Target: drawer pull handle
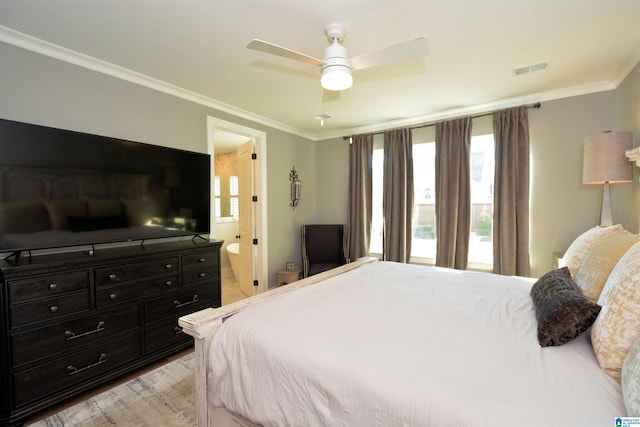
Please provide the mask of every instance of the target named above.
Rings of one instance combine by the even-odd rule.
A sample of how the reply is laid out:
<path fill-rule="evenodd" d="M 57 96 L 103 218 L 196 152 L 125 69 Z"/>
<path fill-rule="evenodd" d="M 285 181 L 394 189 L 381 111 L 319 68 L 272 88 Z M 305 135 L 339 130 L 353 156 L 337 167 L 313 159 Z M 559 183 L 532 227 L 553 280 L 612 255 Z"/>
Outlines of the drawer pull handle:
<path fill-rule="evenodd" d="M 200 274 L 199 272 L 199 277 L 202 278 L 203 278 L 207 275 L 206 274 L 205 272 L 201 272 Z"/>
<path fill-rule="evenodd" d="M 49 288 L 50 290 L 54 290 L 58 288 L 58 284 L 54 283 L 52 283 L 49 286 Z"/>
<path fill-rule="evenodd" d="M 69 376 L 77 374 L 107 362 L 106 357 L 106 353 L 102 353 L 98 361 L 94 363 L 81 368 L 77 368 L 72 365 L 68 365 L 67 367 L 68 373 Z"/>
<path fill-rule="evenodd" d="M 65 335 L 67 336 L 66 340 L 72 340 L 93 334 L 99 332 L 103 331 L 105 330 L 104 326 L 105 322 L 104 321 L 100 321 L 97 326 L 96 330 L 91 330 L 83 333 L 77 334 L 77 335 L 69 330 L 65 331 Z"/>
<path fill-rule="evenodd" d="M 176 326 L 175 328 L 174 326 L 174 331 L 176 335 L 182 334 L 183 332 L 182 328 L 178 326 Z"/>
<path fill-rule="evenodd" d="M 170 280 L 168 280 L 167 282 L 166 280 L 166 285 L 169 286 L 170 286 L 174 283 Z"/>
<path fill-rule="evenodd" d="M 199 259 L 200 264 L 201 263 L 203 263 L 207 260 L 204 258 L 205 257 Z"/>
<path fill-rule="evenodd" d="M 165 267 L 166 269 L 170 269 L 172 268 L 172 264 L 168 263 L 170 264 L 166 264 Z"/>
<path fill-rule="evenodd" d="M 199 295 L 195 294 L 192 300 L 184 303 L 179 302 L 181 301 L 175 300 L 174 301 L 174 308 L 179 308 L 198 302 L 198 296 Z"/>
<path fill-rule="evenodd" d="M 52 313 L 56 313 L 59 309 L 59 307 L 54 305 L 50 307 L 50 312 Z"/>
<path fill-rule="evenodd" d="M 113 293 L 109 295 L 109 297 L 111 300 L 115 300 L 117 298 L 117 294 L 115 293 Z"/>
<path fill-rule="evenodd" d="M 110 280 L 115 280 L 117 277 L 117 275 L 115 274 L 110 274 L 109 277 Z"/>

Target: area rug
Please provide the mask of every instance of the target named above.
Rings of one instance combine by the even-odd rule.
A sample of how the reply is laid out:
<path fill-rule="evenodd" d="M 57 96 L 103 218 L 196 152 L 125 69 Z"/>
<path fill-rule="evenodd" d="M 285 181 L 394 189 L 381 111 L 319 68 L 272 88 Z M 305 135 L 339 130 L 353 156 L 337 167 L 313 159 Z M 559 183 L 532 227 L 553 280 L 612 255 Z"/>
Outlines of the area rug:
<path fill-rule="evenodd" d="M 35 427 L 63 427 L 76 426 L 91 427 L 114 426 L 147 426 L 151 427 L 170 426 L 196 426 L 194 371 L 194 353 L 192 352 L 184 356 L 168 363 L 85 401 L 77 404 L 45 419 L 29 425 Z"/>

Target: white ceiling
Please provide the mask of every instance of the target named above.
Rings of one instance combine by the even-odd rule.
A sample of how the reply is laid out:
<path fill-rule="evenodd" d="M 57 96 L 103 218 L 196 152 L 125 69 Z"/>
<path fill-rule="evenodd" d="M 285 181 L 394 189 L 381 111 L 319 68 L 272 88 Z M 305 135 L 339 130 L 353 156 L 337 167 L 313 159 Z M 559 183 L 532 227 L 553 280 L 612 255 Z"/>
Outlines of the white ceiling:
<path fill-rule="evenodd" d="M 495 109 L 615 88 L 640 60 L 640 0 L 438 0 L 407 1 L 323 0 L 0 0 L 0 40 L 140 83 L 312 139 L 319 139 L 420 123 Z M 319 68 L 247 49 L 246 44 L 256 37 L 321 59 L 327 42 L 323 32 L 325 24 L 339 21 L 348 29 L 344 44 L 352 57 L 420 37 L 428 39 L 429 57 L 354 73 L 353 88 L 331 97 L 324 96 L 319 83 Z M 547 70 L 515 77 L 512 69 L 548 61 Z M 310 117 L 320 114 L 330 114 L 323 127 Z"/>

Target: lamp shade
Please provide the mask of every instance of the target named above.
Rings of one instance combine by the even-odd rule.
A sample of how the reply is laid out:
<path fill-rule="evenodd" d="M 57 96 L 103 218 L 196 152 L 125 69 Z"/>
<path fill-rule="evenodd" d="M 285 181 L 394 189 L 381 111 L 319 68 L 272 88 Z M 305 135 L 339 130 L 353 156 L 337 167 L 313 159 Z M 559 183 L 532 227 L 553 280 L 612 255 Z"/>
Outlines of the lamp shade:
<path fill-rule="evenodd" d="M 585 139 L 584 145 L 583 184 L 593 184 L 616 183 L 631 182 L 633 178 L 633 172 L 632 165 L 625 156 L 625 151 L 632 149 L 632 132 L 606 132 L 598 135 L 591 136 Z"/>

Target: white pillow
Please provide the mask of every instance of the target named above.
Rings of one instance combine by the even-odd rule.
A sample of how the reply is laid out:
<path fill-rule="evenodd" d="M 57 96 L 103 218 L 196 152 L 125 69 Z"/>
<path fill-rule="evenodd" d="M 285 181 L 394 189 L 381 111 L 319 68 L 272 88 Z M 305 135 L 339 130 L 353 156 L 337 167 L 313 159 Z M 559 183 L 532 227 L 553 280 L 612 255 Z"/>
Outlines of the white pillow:
<path fill-rule="evenodd" d="M 627 416 L 636 417 L 640 417 L 640 339 L 638 339 L 633 346 L 625 358 L 622 370 L 622 377 L 621 381 L 622 385 L 622 390 L 625 406 L 627 410 Z"/>
<path fill-rule="evenodd" d="M 631 348 L 640 336 L 640 241 L 631 246 L 612 270 L 599 298 L 598 303 L 602 308 L 591 330 L 592 345 L 601 368 L 611 376 L 620 380 L 624 359 Z"/>
<path fill-rule="evenodd" d="M 640 236 L 631 233 L 625 230 L 621 230 L 617 232 L 609 233 L 593 244 L 584 257 L 579 267 L 575 276 L 575 282 L 582 290 L 585 296 L 593 302 L 597 302 L 604 286 L 612 270 L 629 248 L 634 244 L 640 240 Z"/>
<path fill-rule="evenodd" d="M 619 224 L 606 227 L 597 226 L 588 230 L 580 235 L 574 240 L 566 251 L 561 261 L 562 266 L 566 266 L 568 267 L 572 277 L 575 278 L 577 271 L 581 264 L 585 256 L 594 243 L 610 233 L 617 232 L 625 229 Z"/>

